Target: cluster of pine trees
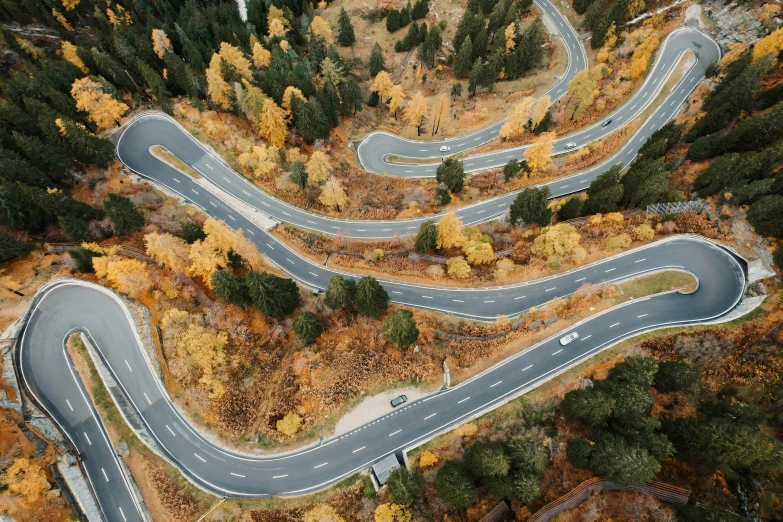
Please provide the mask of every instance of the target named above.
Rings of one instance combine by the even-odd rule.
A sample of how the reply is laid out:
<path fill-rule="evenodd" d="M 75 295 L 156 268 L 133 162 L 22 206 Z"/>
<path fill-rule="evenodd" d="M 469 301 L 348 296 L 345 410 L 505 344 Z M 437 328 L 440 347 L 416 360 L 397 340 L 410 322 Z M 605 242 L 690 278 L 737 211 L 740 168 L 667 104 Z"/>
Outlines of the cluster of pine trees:
<path fill-rule="evenodd" d="M 362 108 L 363 100 L 357 79 L 346 71 L 346 67 L 332 43 L 331 29 L 322 19 L 316 28 L 310 2 L 248 0 L 248 21 L 243 21 L 233 0 L 210 2 L 191 0 L 123 1 L 73 0 L 50 2 L 21 2 L 0 0 L 0 42 L 6 51 L 0 89 L 0 223 L 8 230 L 40 234 L 53 225 L 61 226 L 65 236 L 72 241 L 96 240 L 118 230 L 114 226 L 99 228 L 96 222 L 106 217 L 103 211 L 69 198 L 66 190 L 80 179 L 86 165 L 105 167 L 115 160 L 112 142 L 95 135 L 113 126 L 130 110 L 149 103 L 171 112 L 171 97 L 186 95 L 197 108 L 215 107 L 244 114 L 269 131 L 268 139 L 286 139 L 288 121 L 307 143 L 327 137 L 342 115 L 351 115 Z M 31 249 L 5 235 L 0 236 L 0 259 L 10 259 Z M 341 45 L 353 45 L 355 38 L 349 16 L 341 10 L 336 41 Z M 57 42 L 40 49 L 26 37 L 24 26 L 39 26 Z M 288 90 L 288 118 L 280 110 Z M 318 74 L 324 79 L 316 86 L 313 80 Z"/>
<path fill-rule="evenodd" d="M 585 14 L 582 27 L 592 33 L 591 44 L 592 49 L 600 49 L 604 44 L 606 35 L 611 26 L 620 27 L 629 17 L 629 10 L 635 14 L 641 11 L 644 7 L 644 0 L 573 0 L 572 5 L 576 13 Z"/>
<path fill-rule="evenodd" d="M 475 93 L 478 87 L 484 87 L 491 90 L 497 80 L 518 78 L 528 71 L 540 65 L 544 55 L 545 30 L 542 22 L 538 19 L 522 33 L 519 27 L 519 17 L 532 6 L 532 1 L 517 2 L 513 0 L 504 0 L 490 3 L 471 0 L 458 26 L 453 43 L 456 54 L 454 61 L 454 71 L 456 78 L 469 78 L 469 90 Z"/>
<path fill-rule="evenodd" d="M 386 13 L 386 27 L 389 32 L 392 33 L 416 20 L 426 17 L 429 11 L 428 0 L 417 0 L 412 7 L 409 0 L 406 6 L 399 10 L 391 9 Z"/>
<path fill-rule="evenodd" d="M 765 75 L 774 69 L 778 58 L 770 52 L 761 56 L 749 50 L 725 68 L 722 80 L 704 101 L 703 108 L 706 113 L 685 136 L 686 141 L 693 141 L 688 152 L 688 159 L 699 161 L 711 159 L 709 166 L 702 170 L 694 181 L 693 188 L 700 196 L 721 195 L 721 200 L 737 205 L 749 205 L 747 218 L 759 234 L 783 239 L 783 173 L 779 172 L 783 161 L 783 84 L 762 91 L 758 90 Z"/>
<path fill-rule="evenodd" d="M 605 380 L 594 380 L 591 387 L 572 391 L 566 394 L 560 406 L 566 416 L 592 429 L 591 433 L 584 438 L 576 437 L 569 441 L 567 453 L 569 459 L 576 467 L 589 468 L 597 475 L 603 476 L 620 487 L 637 486 L 652 480 L 660 468 L 660 462 L 674 453 L 674 448 L 667 435 L 662 432 L 660 419 L 649 415 L 654 401 L 649 388 L 654 387 L 661 392 L 682 391 L 694 386 L 698 381 L 701 370 L 686 363 L 665 363 L 660 365 L 656 360 L 644 357 L 629 357 L 610 370 Z"/>

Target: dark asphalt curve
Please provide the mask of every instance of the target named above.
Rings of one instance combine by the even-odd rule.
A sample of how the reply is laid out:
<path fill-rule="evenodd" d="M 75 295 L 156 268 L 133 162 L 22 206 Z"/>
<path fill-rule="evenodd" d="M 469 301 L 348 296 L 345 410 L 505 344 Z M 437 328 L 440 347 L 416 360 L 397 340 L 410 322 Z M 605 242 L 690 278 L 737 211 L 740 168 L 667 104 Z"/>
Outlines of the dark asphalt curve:
<path fill-rule="evenodd" d="M 305 494 L 327 486 L 369 465 L 386 455 L 432 436 L 547 380 L 562 369 L 586 359 L 607 346 L 641 332 L 665 326 L 699 323 L 725 314 L 738 305 L 745 288 L 747 266 L 727 249 L 697 237 L 681 237 L 634 250 L 614 259 L 560 275 L 535 284 L 481 291 L 427 290 L 445 304 L 450 296 L 459 296 L 476 309 L 490 306 L 476 302 L 476 296 L 503 311 L 522 294 L 536 295 L 526 306 L 536 305 L 585 283 L 600 283 L 676 260 L 677 268 L 691 272 L 700 280 L 697 290 L 691 294 L 671 293 L 635 300 L 587 320 L 499 364 L 463 384 L 401 407 L 347 434 L 324 440 L 319 446 L 279 457 L 260 458 L 237 454 L 214 445 L 199 434 L 172 405 L 166 393 L 155 378 L 127 313 L 117 296 L 103 287 L 73 280 L 56 281 L 36 296 L 33 311 L 25 325 L 19 349 L 19 362 L 26 385 L 61 426 L 79 450 L 104 513 L 109 521 L 139 520 L 133 498 L 121 474 L 103 428 L 63 348 L 65 338 L 77 329 L 89 335 L 103 360 L 160 447 L 190 480 L 220 496 L 245 497 Z M 561 347 L 557 339 L 569 331 L 579 331 L 579 340 Z"/>
<path fill-rule="evenodd" d="M 378 173 L 384 172 L 394 175 L 434 177 L 434 167 L 430 166 L 412 169 L 408 166 L 390 165 L 383 158 L 392 154 L 408 158 L 425 159 L 445 156 L 438 150 L 442 146 L 449 146 L 451 150 L 445 154 L 446 156 L 461 153 L 489 142 L 497 138 L 499 130 L 505 121 L 499 121 L 468 135 L 436 141 L 407 140 L 396 135 L 383 132 L 374 132 L 365 137 L 359 145 L 357 151 L 360 164 L 368 171 Z M 576 32 L 562 13 L 548 0 L 536 0 L 535 4 L 544 15 L 555 26 L 567 52 L 568 62 L 566 70 L 557 83 L 541 96 L 549 95 L 552 103 L 563 97 L 567 92 L 569 83 L 578 72 L 587 66 L 588 60 L 583 46 Z"/>
<path fill-rule="evenodd" d="M 323 216 L 289 204 L 263 191 L 232 170 L 223 160 L 209 151 L 172 118 L 160 113 L 142 113 L 126 125 L 117 139 L 117 154 L 121 161 L 133 171 L 192 200 L 204 199 L 203 190 L 186 176 L 154 157 L 148 150 L 155 145 L 162 145 L 222 190 L 279 220 L 329 235 L 344 233 L 355 239 L 379 239 L 415 234 L 423 221 L 440 215 L 404 220 L 382 221 L 356 221 Z M 680 106 L 701 80 L 706 66 L 719 57 L 719 50 L 712 40 L 692 28 L 675 31 L 664 44 L 663 60 L 649 76 L 647 82 L 614 118 L 612 125 L 606 128 L 594 126 L 577 133 L 586 144 L 615 125 L 621 125 L 633 119 L 642 108 L 642 103 L 655 98 L 657 90 L 665 83 L 665 72 L 675 65 L 686 46 L 696 47 L 698 60 L 685 76 L 618 152 L 607 160 L 580 172 L 540 185 L 549 187 L 553 198 L 585 190 L 591 181 L 614 164 L 628 165 L 635 157 L 639 149 L 654 131 L 660 128 L 678 112 Z M 467 225 L 490 220 L 504 214 L 518 193 L 510 193 L 457 209 L 455 213 Z M 470 160 L 498 167 L 521 153 L 509 149 Z M 379 189 L 383 191 L 383 178 L 378 178 Z M 213 204 L 205 201 L 207 209 Z"/>
<path fill-rule="evenodd" d="M 685 51 L 693 50 L 697 61 L 671 91 L 664 102 L 646 122 L 645 127 L 630 142 L 625 144 L 612 163 L 622 162 L 627 165 L 634 157 L 639 147 L 651 133 L 669 120 L 701 80 L 708 65 L 720 58 L 720 49 L 713 39 L 695 29 L 683 28 L 670 33 L 657 53 L 656 59 L 643 84 L 622 106 L 599 122 L 569 135 L 559 137 L 554 144 L 554 155 L 567 153 L 566 143 L 574 143 L 574 150 L 617 131 L 632 121 L 653 102 Z M 371 133 L 359 144 L 357 152 L 360 163 L 367 171 L 402 177 L 434 177 L 437 164 L 406 164 L 389 162 L 386 156 L 393 155 L 414 159 L 436 158 L 464 152 L 497 138 L 502 121 L 491 125 L 473 134 L 444 141 L 429 142 L 408 140 L 386 132 Z M 477 155 L 468 156 L 463 159 L 463 165 L 466 172 L 476 172 L 500 167 L 513 158 L 522 160 L 526 145 Z M 553 100 L 566 94 L 568 82 L 578 70 L 584 68 L 575 61 L 569 63 L 567 74 L 549 93 Z M 452 149 L 445 154 L 438 151 L 441 145 L 449 145 Z M 580 54 L 568 52 L 571 58 Z M 567 48 L 572 44 L 566 38 Z M 609 119 L 611 124 L 602 126 Z"/>

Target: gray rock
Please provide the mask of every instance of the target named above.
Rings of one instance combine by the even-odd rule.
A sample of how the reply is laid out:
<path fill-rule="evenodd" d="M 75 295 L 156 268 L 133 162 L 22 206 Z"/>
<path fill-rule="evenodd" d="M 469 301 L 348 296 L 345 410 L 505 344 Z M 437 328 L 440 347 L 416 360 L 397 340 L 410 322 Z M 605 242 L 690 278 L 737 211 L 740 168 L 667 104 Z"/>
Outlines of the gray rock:
<path fill-rule="evenodd" d="M 129 447 L 126 441 L 122 440 L 121 440 L 117 443 L 117 447 L 116 449 L 119 456 L 125 458 L 129 456 Z"/>
<path fill-rule="evenodd" d="M 45 417 L 37 417 L 29 421 L 30 425 L 38 429 L 45 438 L 51 441 L 58 441 L 62 439 L 59 431 L 49 419 Z"/>

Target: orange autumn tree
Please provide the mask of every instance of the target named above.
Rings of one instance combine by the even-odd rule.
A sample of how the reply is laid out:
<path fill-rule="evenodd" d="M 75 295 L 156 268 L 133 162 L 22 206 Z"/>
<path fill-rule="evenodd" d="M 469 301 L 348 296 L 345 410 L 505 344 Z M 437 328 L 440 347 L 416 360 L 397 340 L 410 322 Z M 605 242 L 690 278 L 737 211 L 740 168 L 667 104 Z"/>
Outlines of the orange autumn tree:
<path fill-rule="evenodd" d="M 462 231 L 462 222 L 454 212 L 448 212 L 437 224 L 437 236 L 436 247 L 439 249 L 446 249 L 454 247 L 461 247 L 467 239 Z"/>
<path fill-rule="evenodd" d="M 530 118 L 530 112 L 534 102 L 533 97 L 525 97 L 513 107 L 511 114 L 500 128 L 499 133 L 504 139 L 509 139 L 520 136 L 525 132 L 525 128 Z"/>
<path fill-rule="evenodd" d="M 551 156 L 554 151 L 553 145 L 556 135 L 554 132 L 546 132 L 541 134 L 529 148 L 525 150 L 524 156 L 531 170 L 531 174 L 535 174 L 545 168 L 553 162 Z"/>
<path fill-rule="evenodd" d="M 417 92 L 412 97 L 408 105 L 404 110 L 404 118 L 407 124 L 417 129 L 417 134 L 421 135 L 421 128 L 423 121 L 426 117 L 428 112 L 427 102 L 421 92 Z"/>
<path fill-rule="evenodd" d="M 306 171 L 309 177 L 309 181 L 312 183 L 318 183 L 325 182 L 329 177 L 331 170 L 331 166 L 327 155 L 322 151 L 318 150 L 313 152 L 309 160 L 306 165 Z"/>
<path fill-rule="evenodd" d="M 147 264 L 139 260 L 124 258 L 114 255 L 98 257 L 93 258 L 93 265 L 96 276 L 100 278 L 104 278 L 108 280 L 114 288 L 135 298 L 141 297 L 153 284 L 152 280 L 148 272 Z"/>
<path fill-rule="evenodd" d="M 230 97 L 231 91 L 229 84 L 223 79 L 221 68 L 221 58 L 218 53 L 214 53 L 210 61 L 209 66 L 206 71 L 207 91 L 209 96 L 215 104 L 224 109 L 229 109 L 231 105 Z"/>
<path fill-rule="evenodd" d="M 246 260 L 251 268 L 257 269 L 263 266 L 261 255 L 251 240 L 244 236 L 241 229 L 235 231 L 219 220 L 209 217 L 204 224 L 204 231 L 208 237 L 202 240 L 198 240 L 191 245 L 189 255 L 191 264 L 189 269 L 192 274 L 200 276 L 210 286 L 212 273 L 221 267 L 228 265 L 228 254 L 232 251 Z"/>
<path fill-rule="evenodd" d="M 153 45 L 153 49 L 156 55 L 162 60 L 166 52 L 171 51 L 171 43 L 169 39 L 164 31 L 160 29 L 152 29 L 151 36 L 152 41 Z"/>
<path fill-rule="evenodd" d="M 71 90 L 71 94 L 75 101 L 77 109 L 88 113 L 88 119 L 97 125 L 99 131 L 107 129 L 114 125 L 129 109 L 127 105 L 114 99 L 111 95 L 104 92 L 101 84 L 87 77 L 74 81 Z"/>
<path fill-rule="evenodd" d="M 258 125 L 258 131 L 260 136 L 268 141 L 274 146 L 280 148 L 284 146 L 288 136 L 287 117 L 286 112 L 275 103 L 273 99 L 268 97 L 264 99 Z"/>
<path fill-rule="evenodd" d="M 63 41 L 61 48 L 63 54 L 63 58 L 78 68 L 81 72 L 86 74 L 88 71 L 88 69 L 84 63 L 78 55 L 77 51 L 77 47 L 71 43 L 67 41 Z"/>
<path fill-rule="evenodd" d="M 190 261 L 190 246 L 182 239 L 169 233 L 159 233 L 153 232 L 145 236 L 146 253 L 165 266 L 175 271 L 184 273 L 188 269 Z"/>

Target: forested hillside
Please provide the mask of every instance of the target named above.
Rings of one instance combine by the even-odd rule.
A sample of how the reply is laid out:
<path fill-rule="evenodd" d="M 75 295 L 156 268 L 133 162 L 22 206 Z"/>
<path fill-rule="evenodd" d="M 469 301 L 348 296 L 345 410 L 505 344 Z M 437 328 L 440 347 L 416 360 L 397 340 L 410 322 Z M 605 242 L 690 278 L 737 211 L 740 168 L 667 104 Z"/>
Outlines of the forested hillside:
<path fill-rule="evenodd" d="M 107 208 L 95 208 L 70 198 L 67 190 L 84 178 L 83 171 L 91 166 L 106 167 L 114 161 L 114 149 L 105 132 L 134 110 L 153 106 L 171 112 L 173 97 L 188 97 L 193 107 L 218 109 L 240 114 L 253 121 L 260 136 L 276 147 L 282 145 L 292 128 L 307 143 L 327 137 L 342 115 L 361 110 L 362 94 L 355 79 L 344 71 L 344 64 L 332 44 L 331 28 L 321 17 L 313 16 L 309 2 L 281 1 L 268 6 L 261 0 L 248 1 L 248 24 L 242 21 L 234 1 L 209 2 L 169 0 L 116 2 L 97 0 L 70 0 L 22 3 L 5 0 L 0 3 L 1 37 L 3 50 L 0 115 L 0 223 L 10 234 L 0 236 L 0 259 L 9 259 L 30 249 L 24 241 L 32 236 L 80 241 L 104 239 L 118 230 Z"/>

